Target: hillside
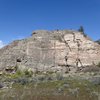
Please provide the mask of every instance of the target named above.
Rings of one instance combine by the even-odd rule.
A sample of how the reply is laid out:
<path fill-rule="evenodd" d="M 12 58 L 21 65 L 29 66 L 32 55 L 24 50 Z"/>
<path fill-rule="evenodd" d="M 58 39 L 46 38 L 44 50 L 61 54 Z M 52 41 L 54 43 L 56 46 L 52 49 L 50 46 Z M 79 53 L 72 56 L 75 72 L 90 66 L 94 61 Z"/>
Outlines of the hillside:
<path fill-rule="evenodd" d="M 39 31 L 34 31 L 31 36 L 25 39 L 19 40 L 14 41 L 8 45 L 0 49 L 0 100 L 68 100 L 100 100 L 100 45 L 97 43 L 93 41 L 87 36 L 82 33 L 77 31 L 67 30 L 45 31 L 47 30 L 37 30 Z"/>
<path fill-rule="evenodd" d="M 95 65 L 100 61 L 100 45 L 94 42 L 89 38 L 80 32 L 69 30 L 59 30 L 55 31 L 37 30 L 39 31 L 34 31 L 31 36 L 25 39 L 21 40 L 17 40 L 6 46 L 1 49 L 0 50 L 0 69 L 2 69 L 17 66 L 21 69 L 27 68 L 31 68 L 34 71 L 38 70 L 41 71 L 62 71 L 65 73 L 69 71 L 75 72 L 77 69 L 81 69 L 86 66 Z"/>

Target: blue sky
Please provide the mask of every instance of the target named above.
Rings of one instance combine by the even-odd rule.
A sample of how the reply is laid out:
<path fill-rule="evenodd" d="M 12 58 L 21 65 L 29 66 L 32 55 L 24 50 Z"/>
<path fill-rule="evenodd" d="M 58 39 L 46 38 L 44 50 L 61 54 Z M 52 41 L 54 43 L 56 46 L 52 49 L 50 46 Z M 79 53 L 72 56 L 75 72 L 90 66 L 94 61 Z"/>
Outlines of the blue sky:
<path fill-rule="evenodd" d="M 30 36 L 33 30 L 44 29 L 48 30 L 63 29 L 72 29 L 77 30 L 81 24 L 82 26 L 83 24 L 86 33 L 94 40 L 96 40 L 100 38 L 100 0 L 0 0 L 0 44 L 7 44 L 12 41 L 18 39 L 24 38 L 25 37 Z"/>

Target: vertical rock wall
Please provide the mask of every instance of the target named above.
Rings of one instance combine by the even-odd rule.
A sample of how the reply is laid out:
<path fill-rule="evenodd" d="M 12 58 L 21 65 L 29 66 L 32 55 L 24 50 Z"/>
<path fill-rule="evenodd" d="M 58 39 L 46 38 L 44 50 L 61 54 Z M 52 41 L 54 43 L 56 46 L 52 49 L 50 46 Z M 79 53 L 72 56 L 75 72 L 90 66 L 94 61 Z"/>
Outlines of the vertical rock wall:
<path fill-rule="evenodd" d="M 40 70 L 45 70 L 57 68 L 60 69 L 64 68 L 62 66 L 66 67 L 70 66 L 74 66 L 79 67 L 88 65 L 97 64 L 100 60 L 100 45 L 94 42 L 87 37 L 85 37 L 82 33 L 75 31 L 61 30 L 63 31 L 50 31 L 40 30 L 42 31 L 37 31 L 33 32 L 32 36 L 26 39 L 15 41 L 10 44 L 7 46 L 1 49 L 0 50 L 0 68 L 3 68 L 13 66 L 18 66 L 21 68 L 32 68 L 33 70 L 37 68 Z"/>

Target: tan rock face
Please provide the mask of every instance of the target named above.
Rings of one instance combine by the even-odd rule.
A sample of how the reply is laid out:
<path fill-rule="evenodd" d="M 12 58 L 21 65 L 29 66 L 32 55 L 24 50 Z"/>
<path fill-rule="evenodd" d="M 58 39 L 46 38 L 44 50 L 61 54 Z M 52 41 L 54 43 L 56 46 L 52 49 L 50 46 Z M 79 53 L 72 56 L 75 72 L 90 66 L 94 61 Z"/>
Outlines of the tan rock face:
<path fill-rule="evenodd" d="M 94 42 L 87 37 L 83 36 L 85 35 L 81 33 L 76 31 L 70 31 L 66 30 L 60 31 L 50 31 L 40 30 L 42 31 L 37 31 L 33 32 L 32 36 L 26 39 L 15 41 L 1 49 L 0 50 L 0 68 L 2 68 L 14 66 L 18 66 L 21 68 L 32 68 L 33 70 L 37 69 L 42 70 L 62 70 L 68 66 L 75 66 L 79 67 L 88 65 L 97 64 L 100 60 L 100 45 Z"/>

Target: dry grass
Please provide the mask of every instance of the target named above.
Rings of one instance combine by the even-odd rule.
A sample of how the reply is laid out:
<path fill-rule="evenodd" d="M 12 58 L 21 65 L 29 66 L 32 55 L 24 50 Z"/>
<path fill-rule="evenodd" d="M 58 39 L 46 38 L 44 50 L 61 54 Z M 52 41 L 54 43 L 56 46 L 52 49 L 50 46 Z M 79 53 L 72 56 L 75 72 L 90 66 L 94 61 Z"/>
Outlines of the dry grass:
<path fill-rule="evenodd" d="M 98 85 L 96 86 L 89 82 L 85 80 L 80 80 L 71 78 L 71 80 L 69 77 L 68 79 L 53 81 L 49 81 L 35 82 L 31 82 L 24 85 L 23 85 L 20 83 L 14 83 L 12 86 L 12 88 L 1 89 L 0 92 L 0 100 L 98 100 L 98 98 L 100 94 L 100 85 Z"/>

